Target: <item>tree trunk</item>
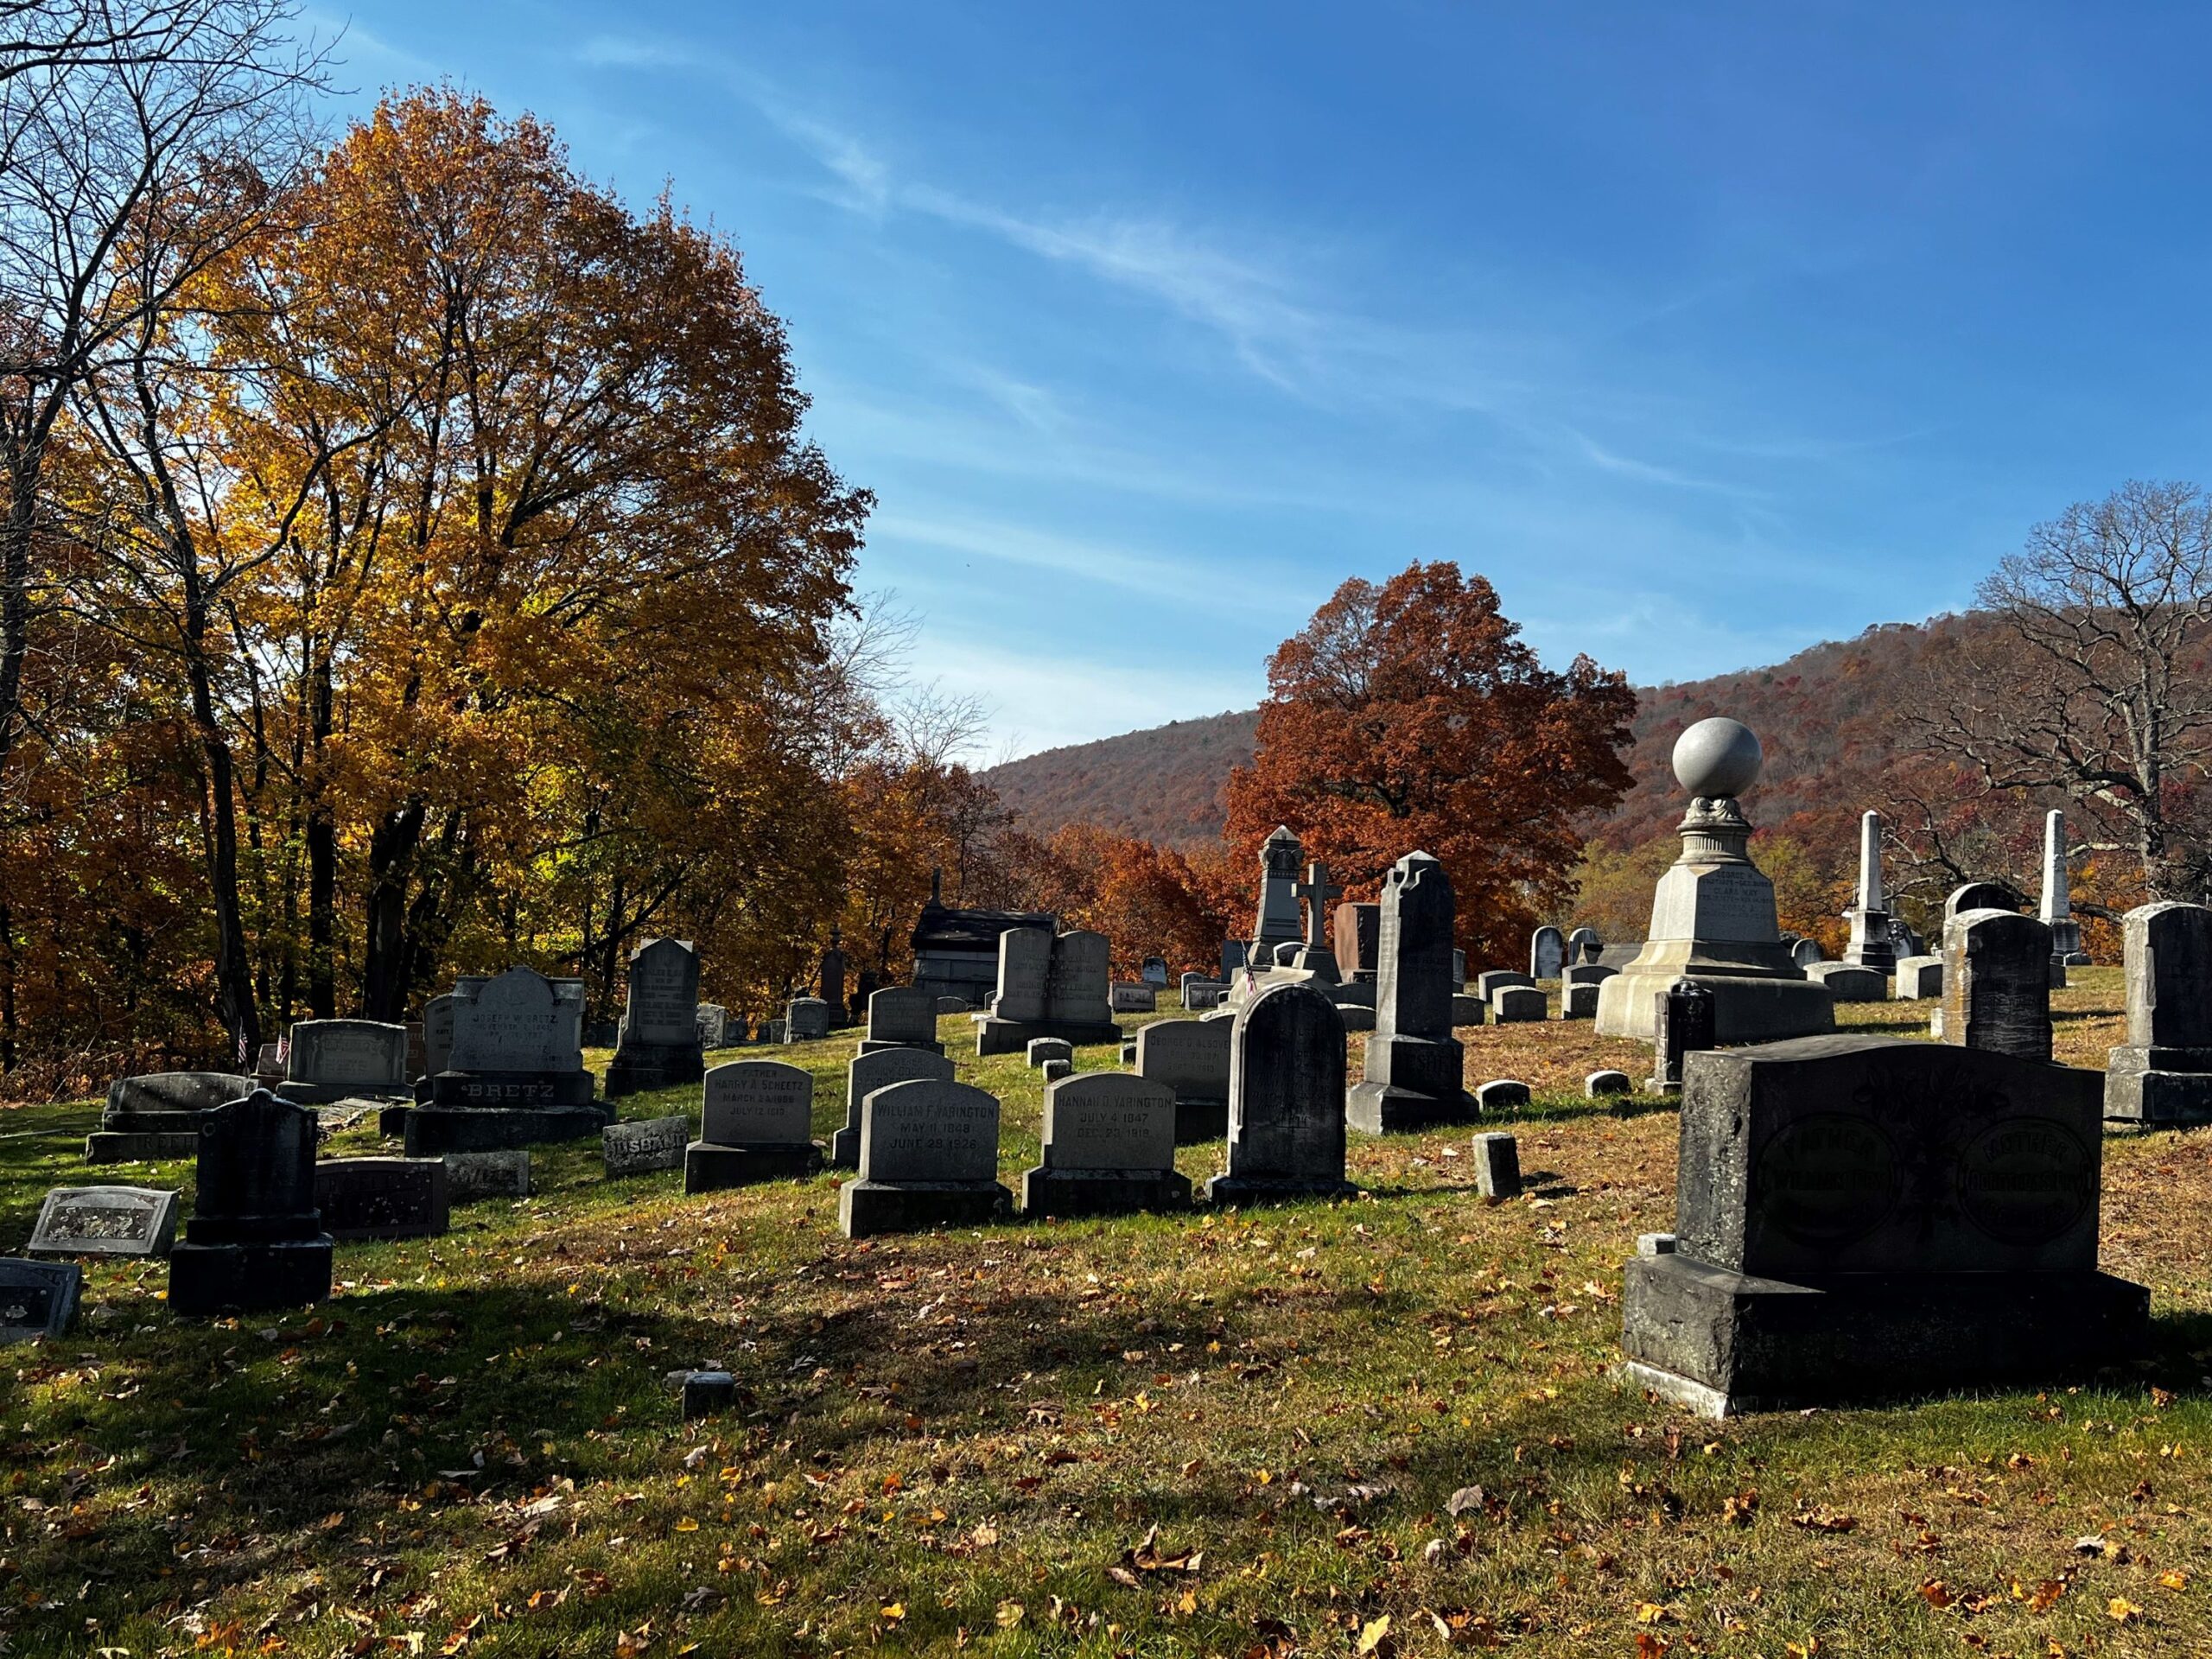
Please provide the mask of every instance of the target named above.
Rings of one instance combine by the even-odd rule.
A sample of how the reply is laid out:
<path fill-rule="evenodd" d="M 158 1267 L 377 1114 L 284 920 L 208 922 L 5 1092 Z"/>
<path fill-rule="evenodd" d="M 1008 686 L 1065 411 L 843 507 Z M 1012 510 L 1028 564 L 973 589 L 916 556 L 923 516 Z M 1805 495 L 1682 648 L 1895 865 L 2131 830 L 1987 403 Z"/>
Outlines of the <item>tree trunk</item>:
<path fill-rule="evenodd" d="M 185 655 L 193 721 L 199 744 L 203 775 L 203 836 L 211 900 L 217 927 L 215 957 L 219 1010 L 239 1064 L 250 1063 L 263 1039 L 240 905 L 234 771 L 232 756 L 216 714 L 211 675 L 204 648 L 207 622 L 194 581 L 188 577 Z"/>
<path fill-rule="evenodd" d="M 372 833 L 368 855 L 362 1003 L 365 1018 L 394 1022 L 404 1020 L 410 982 L 410 957 L 408 886 L 423 825 L 425 804 L 417 798 L 384 816 Z"/>

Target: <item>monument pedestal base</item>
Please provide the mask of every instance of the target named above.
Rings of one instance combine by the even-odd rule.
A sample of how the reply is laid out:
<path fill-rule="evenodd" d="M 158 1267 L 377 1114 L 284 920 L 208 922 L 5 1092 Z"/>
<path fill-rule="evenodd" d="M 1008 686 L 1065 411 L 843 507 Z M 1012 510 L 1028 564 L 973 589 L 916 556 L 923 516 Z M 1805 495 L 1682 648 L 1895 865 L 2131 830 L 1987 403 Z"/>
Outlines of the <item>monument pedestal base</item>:
<path fill-rule="evenodd" d="M 702 1047 L 696 1044 L 641 1044 L 618 1049 L 608 1065 L 603 1090 L 609 1100 L 645 1091 L 701 1082 L 705 1070 Z"/>
<path fill-rule="evenodd" d="M 404 1146 L 408 1156 L 521 1148 L 535 1144 L 576 1140 L 601 1135 L 612 1120 L 612 1113 L 595 1106 L 552 1107 L 539 1109 L 491 1108 L 446 1108 L 426 1106 L 409 1109 L 404 1125 Z"/>
<path fill-rule="evenodd" d="M 841 1230 L 849 1239 L 883 1234 L 925 1231 L 938 1226 L 974 1226 L 1004 1219 L 1010 1212 L 1013 1195 L 998 1181 L 889 1182 L 856 1179 L 844 1183 L 840 1190 L 839 1215 Z"/>
<path fill-rule="evenodd" d="M 687 1194 L 724 1190 L 770 1180 L 803 1179 L 817 1172 L 823 1166 L 822 1148 L 814 1145 L 734 1146 L 696 1141 L 687 1146 L 684 1164 L 684 1190 Z"/>
<path fill-rule="evenodd" d="M 1192 1188 L 1188 1178 L 1175 1171 L 1117 1171 L 1054 1169 L 1039 1166 L 1024 1172 L 1021 1208 L 1026 1217 L 1069 1217 L 1143 1211 L 1179 1211 L 1190 1207 Z"/>
<path fill-rule="evenodd" d="M 1735 1274 L 1678 1253 L 1632 1259 L 1625 1269 L 1623 1343 L 1625 1379 L 1707 1416 L 1929 1394 L 1953 1389 L 2055 1382 L 2134 1357 L 2148 1345 L 2147 1289 L 2090 1269 L 2034 1273 L 1865 1273 L 1827 1275 L 1808 1284 Z"/>
<path fill-rule="evenodd" d="M 1681 978 L 1689 978 L 1714 995 L 1715 1043 L 1725 1046 L 1759 1043 L 1831 1033 L 1834 1030 L 1834 998 L 1825 986 L 1805 979 L 1702 972 L 1663 963 L 1649 967 L 1639 962 L 1605 981 L 1599 988 L 1597 1028 L 1599 1034 L 1654 1040 L 1654 999 Z"/>
<path fill-rule="evenodd" d="M 168 1306 L 175 1313 L 198 1318 L 311 1305 L 328 1299 L 332 1284 L 334 1242 L 327 1235 L 312 1238 L 257 1243 L 179 1243 L 173 1248 L 169 1261 Z"/>
<path fill-rule="evenodd" d="M 1418 1130 L 1439 1126 L 1471 1124 L 1478 1116 L 1471 1096 L 1461 1090 L 1456 1096 L 1433 1095 L 1391 1084 L 1362 1082 L 1347 1090 L 1345 1116 L 1348 1126 L 1375 1135 Z"/>
<path fill-rule="evenodd" d="M 1229 1104 L 1226 1100 L 1178 1099 L 1175 1108 L 1176 1118 L 1175 1140 L 1179 1146 L 1224 1139 L 1228 1134 Z"/>
<path fill-rule="evenodd" d="M 2162 1125 L 2189 1125 L 2212 1122 L 2212 1051 L 2122 1046 L 2111 1049 L 2105 1077 L 2103 1116 L 2107 1120 Z"/>
<path fill-rule="evenodd" d="M 1274 1180 L 1224 1174 L 1213 1177 L 1205 1185 L 1207 1200 L 1217 1206 L 1249 1206 L 1319 1199 L 1351 1198 L 1361 1190 L 1351 1181 L 1312 1181 Z"/>
<path fill-rule="evenodd" d="M 994 1016 L 983 1016 L 976 1020 L 976 1053 L 977 1057 L 1023 1052 L 1030 1040 L 1040 1038 L 1062 1039 L 1077 1046 L 1120 1042 L 1123 1033 L 1113 1022 L 1020 1021 L 1002 1020 Z"/>

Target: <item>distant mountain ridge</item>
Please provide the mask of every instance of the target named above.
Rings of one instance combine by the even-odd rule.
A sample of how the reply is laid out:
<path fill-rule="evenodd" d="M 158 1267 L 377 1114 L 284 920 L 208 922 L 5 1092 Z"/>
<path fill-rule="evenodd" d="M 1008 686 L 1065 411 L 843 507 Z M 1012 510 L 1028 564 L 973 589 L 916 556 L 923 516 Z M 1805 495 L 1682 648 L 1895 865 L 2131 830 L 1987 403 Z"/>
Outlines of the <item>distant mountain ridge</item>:
<path fill-rule="evenodd" d="M 1847 832 L 1882 767 L 1903 746 L 1902 711 L 1923 684 L 1923 661 L 1932 645 L 1950 632 L 1977 626 L 1972 615 L 1872 626 L 1853 639 L 1817 644 L 1771 667 L 1745 669 L 1701 680 L 1639 690 L 1630 764 L 1637 783 L 1612 816 L 1590 827 L 1592 834 L 1620 848 L 1639 844 L 1679 821 L 1683 804 L 1669 765 L 1674 741 L 1685 726 L 1713 714 L 1742 719 L 1759 735 L 1767 758 L 1762 781 L 1745 802 L 1755 822 L 1822 843 Z M 1257 709 L 1219 714 L 1040 753 L 993 768 L 983 775 L 1032 834 L 1046 835 L 1069 823 L 1084 822 L 1174 848 L 1216 840 L 1225 821 L 1228 775 L 1253 759 Z"/>

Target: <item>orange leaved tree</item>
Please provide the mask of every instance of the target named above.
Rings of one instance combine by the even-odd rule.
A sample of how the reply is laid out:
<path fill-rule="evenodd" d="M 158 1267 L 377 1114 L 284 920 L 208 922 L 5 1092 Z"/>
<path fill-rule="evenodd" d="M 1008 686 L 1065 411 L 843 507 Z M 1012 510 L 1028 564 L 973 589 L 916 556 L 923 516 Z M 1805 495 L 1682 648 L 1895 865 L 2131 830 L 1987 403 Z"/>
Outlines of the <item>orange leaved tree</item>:
<path fill-rule="evenodd" d="M 1288 823 L 1352 895 L 1372 895 L 1392 861 L 1418 847 L 1444 861 L 1458 893 L 1459 938 L 1478 961 L 1514 962 L 1544 909 L 1567 895 L 1582 846 L 1579 826 L 1616 804 L 1631 782 L 1623 758 L 1637 702 L 1624 677 L 1580 656 L 1565 672 L 1547 670 L 1503 613 L 1491 583 L 1448 563 L 1415 564 L 1382 585 L 1351 579 L 1272 657 L 1253 764 L 1231 775 L 1227 839 L 1240 851 L 1252 850 L 1277 823 Z"/>

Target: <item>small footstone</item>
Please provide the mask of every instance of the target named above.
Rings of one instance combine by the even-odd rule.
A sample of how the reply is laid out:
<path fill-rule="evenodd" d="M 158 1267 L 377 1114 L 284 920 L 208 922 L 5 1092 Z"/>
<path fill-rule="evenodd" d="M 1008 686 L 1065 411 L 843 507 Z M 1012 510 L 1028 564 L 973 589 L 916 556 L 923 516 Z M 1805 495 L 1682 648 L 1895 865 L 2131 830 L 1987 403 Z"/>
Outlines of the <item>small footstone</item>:
<path fill-rule="evenodd" d="M 1135 1040 L 1122 1043 L 1120 1049 L 1120 1063 L 1125 1066 L 1132 1066 L 1135 1065 L 1137 1058 L 1137 1046 Z"/>
<path fill-rule="evenodd" d="M 1674 1254 L 1675 1247 L 1675 1235 L 1669 1233 L 1655 1232 L 1639 1235 L 1637 1242 L 1637 1255 L 1649 1257 Z"/>
<path fill-rule="evenodd" d="M 682 1414 L 686 1420 L 703 1418 L 728 1409 L 735 1402 L 736 1385 L 733 1374 L 717 1370 L 697 1370 L 685 1373 L 682 1386 Z"/>
<path fill-rule="evenodd" d="M 1473 1147 L 1478 1186 L 1482 1197 L 1492 1203 L 1500 1203 L 1519 1195 L 1522 1186 L 1516 1138 L 1508 1133 L 1489 1133 L 1474 1136 Z"/>
<path fill-rule="evenodd" d="M 1943 962 L 1940 956 L 1917 956 L 1900 958 L 1896 964 L 1894 999 L 1918 1001 L 1936 999 L 1942 997 Z"/>
<path fill-rule="evenodd" d="M 1586 1097 L 1593 1099 L 1632 1092 L 1633 1082 L 1627 1073 L 1616 1070 L 1600 1070 L 1588 1074 L 1585 1080 Z"/>
<path fill-rule="evenodd" d="M 1049 1084 L 1073 1075 L 1074 1068 L 1071 1059 L 1057 1058 L 1046 1060 L 1040 1068 L 1045 1081 Z"/>
<path fill-rule="evenodd" d="M 1817 963 L 1806 969 L 1808 979 L 1826 986 L 1835 1001 L 1877 1001 L 1887 999 L 1889 988 L 1887 976 L 1874 969 L 1847 963 Z"/>
<path fill-rule="evenodd" d="M 1451 1020 L 1453 1028 L 1484 1026 L 1487 1017 L 1486 1005 L 1479 996 L 1461 993 L 1453 993 L 1451 1001 L 1452 1010 Z"/>
<path fill-rule="evenodd" d="M 1531 1091 L 1526 1084 L 1518 1080 L 1501 1079 L 1485 1083 L 1476 1090 L 1475 1095 L 1478 1110 L 1484 1115 L 1525 1108 L 1531 1102 Z"/>
<path fill-rule="evenodd" d="M 75 1315 L 83 1281 L 83 1268 L 76 1262 L 35 1262 L 0 1258 L 0 1344 L 65 1336 Z"/>
<path fill-rule="evenodd" d="M 1073 1050 L 1071 1043 L 1065 1039 L 1055 1038 L 1040 1038 L 1029 1040 L 1025 1051 L 1027 1064 L 1033 1068 L 1054 1060 L 1071 1061 Z"/>

